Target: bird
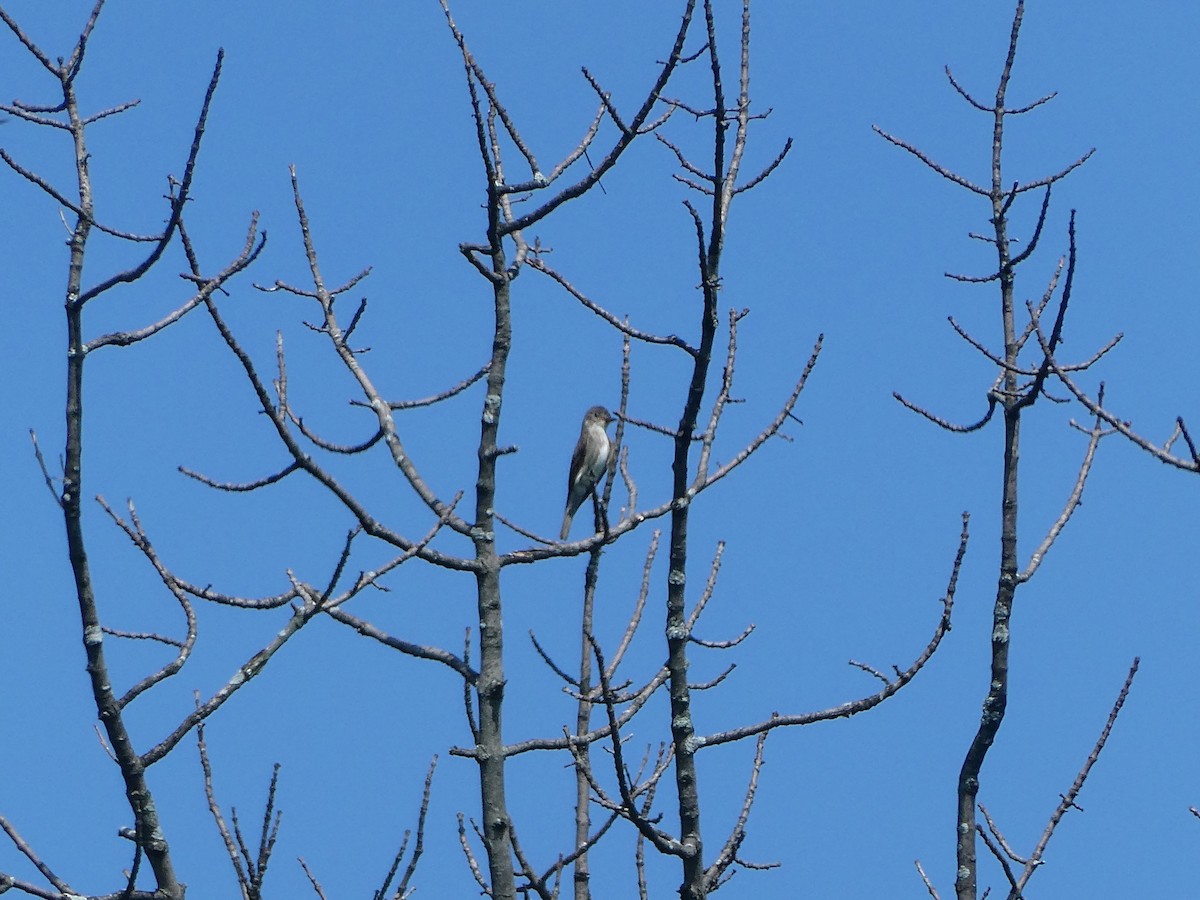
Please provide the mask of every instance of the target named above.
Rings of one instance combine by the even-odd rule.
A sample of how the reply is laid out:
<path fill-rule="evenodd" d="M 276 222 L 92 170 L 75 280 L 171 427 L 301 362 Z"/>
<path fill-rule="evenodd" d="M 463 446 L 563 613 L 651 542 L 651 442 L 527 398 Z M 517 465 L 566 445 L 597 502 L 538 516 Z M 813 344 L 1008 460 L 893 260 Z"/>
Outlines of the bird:
<path fill-rule="evenodd" d="M 566 541 L 573 517 L 586 498 L 593 492 L 608 467 L 611 450 L 611 441 L 605 429 L 614 417 L 604 406 L 593 406 L 586 413 L 583 419 L 580 435 L 572 456 L 569 470 L 567 498 L 560 539 Z"/>

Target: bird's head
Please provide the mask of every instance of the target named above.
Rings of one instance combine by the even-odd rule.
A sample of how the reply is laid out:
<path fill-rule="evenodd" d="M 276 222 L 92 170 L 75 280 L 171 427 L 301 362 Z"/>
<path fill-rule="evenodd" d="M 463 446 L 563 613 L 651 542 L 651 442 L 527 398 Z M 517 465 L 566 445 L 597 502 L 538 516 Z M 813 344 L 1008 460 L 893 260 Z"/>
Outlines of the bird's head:
<path fill-rule="evenodd" d="M 585 416 L 586 422 L 590 425 L 595 424 L 601 427 L 605 427 L 613 421 L 613 417 L 609 410 L 602 406 L 594 406 L 588 410 Z"/>

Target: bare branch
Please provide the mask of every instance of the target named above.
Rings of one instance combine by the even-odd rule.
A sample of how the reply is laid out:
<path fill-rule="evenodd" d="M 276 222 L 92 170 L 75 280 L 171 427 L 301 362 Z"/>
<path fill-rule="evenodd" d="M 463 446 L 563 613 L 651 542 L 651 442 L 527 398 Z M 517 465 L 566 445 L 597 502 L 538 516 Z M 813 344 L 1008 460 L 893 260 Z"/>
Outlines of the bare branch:
<path fill-rule="evenodd" d="M 421 399 L 405 401 L 389 401 L 389 407 L 393 410 L 405 410 L 430 406 L 456 395 L 462 392 L 485 376 L 489 372 L 490 362 L 484 364 L 477 372 L 453 386 L 437 394 Z M 360 401 L 352 401 L 353 404 Z"/>
<path fill-rule="evenodd" d="M 1100 439 L 1113 431 L 1102 427 L 1102 420 L 1098 416 L 1090 433 L 1090 440 L 1072 491 L 1062 512 L 1054 523 L 1041 543 L 1031 556 L 1027 568 L 1017 576 L 1018 582 L 1026 582 L 1034 575 L 1042 560 L 1069 520 L 1074 511 L 1081 505 L 1081 499 L 1085 484 L 1091 468 Z"/>
<path fill-rule="evenodd" d="M 940 900 L 940 897 L 924 870 L 920 861 L 915 859 L 914 863 L 919 873 L 924 884 L 933 900 Z"/>
<path fill-rule="evenodd" d="M 246 240 L 240 253 L 220 272 L 208 279 L 204 279 L 199 291 L 185 302 L 159 321 L 135 330 L 109 333 L 93 339 L 84 345 L 84 351 L 89 352 L 104 346 L 129 346 L 152 336 L 178 321 L 194 309 L 202 304 L 217 291 L 222 289 L 229 280 L 252 264 L 265 247 L 266 235 L 257 236 L 258 214 L 253 213 L 251 219 Z"/>
<path fill-rule="evenodd" d="M 1047 183 L 1042 205 L 1033 235 L 1026 249 L 1011 259 L 1010 265 L 1015 266 L 1027 259 L 1035 250 L 1040 238 L 1048 212 L 1052 185 Z"/>
<path fill-rule="evenodd" d="M 277 472 L 254 481 L 241 483 L 217 481 L 184 466 L 177 467 L 179 472 L 209 487 L 228 492 L 250 492 L 278 482 L 292 473 L 300 469 L 300 465 L 294 461 Z"/>
<path fill-rule="evenodd" d="M 57 79 L 61 77 L 61 71 L 58 65 L 54 64 L 50 59 L 25 33 L 8 13 L 0 7 L 0 18 L 26 48 L 43 66 L 47 71 Z M 93 21 L 104 1 L 98 0 L 90 21 Z"/>
<path fill-rule="evenodd" d="M 465 655 L 462 659 L 439 647 L 419 645 L 390 635 L 371 623 L 349 613 L 341 606 L 368 586 L 375 584 L 378 578 L 410 559 L 420 555 L 445 524 L 444 520 L 437 522 L 423 538 L 406 552 L 373 571 L 361 573 L 352 586 L 340 596 L 332 597 L 333 584 L 323 595 L 320 610 L 335 620 L 354 629 L 360 634 L 408 655 L 440 662 L 455 671 L 470 685 L 476 684 L 480 675 L 468 665 Z M 461 493 L 448 508 L 451 512 L 460 498 Z M 339 565 L 344 565 L 346 558 L 345 554 Z"/>
<path fill-rule="evenodd" d="M 1049 280 L 1041 298 L 1035 306 L 1030 306 L 1027 302 L 1027 309 L 1032 309 L 1029 321 L 1024 328 L 1020 336 L 1016 338 L 1016 349 L 1019 353 L 1023 349 L 1029 338 L 1035 331 L 1056 289 L 1058 281 L 1066 264 L 1066 256 L 1060 256 L 1057 262 L 1054 273 Z"/>
<path fill-rule="evenodd" d="M 1079 363 L 1057 367 L 1062 371 L 1067 372 L 1085 371 L 1093 366 L 1104 356 L 1115 347 L 1123 340 L 1124 334 L 1119 332 L 1087 360 Z"/>
<path fill-rule="evenodd" d="M 299 188 L 298 179 L 294 165 L 290 170 L 294 204 L 297 214 L 309 269 L 324 316 L 324 322 L 331 344 L 344 365 L 356 381 L 378 419 L 386 444 L 397 467 L 421 499 L 439 519 L 444 518 L 452 530 L 468 535 L 471 526 L 452 511 L 427 485 L 399 438 L 390 407 L 382 398 L 370 378 L 346 343 L 344 334 L 338 325 L 333 311 L 333 296 L 326 287 L 322 276 L 307 214 Z M 298 458 L 297 462 L 313 475 L 317 473 Z M 324 480 L 329 488 L 332 479 L 326 474 Z M 282 429 L 280 435 L 288 443 Z"/>
<path fill-rule="evenodd" d="M 968 425 L 961 425 L 950 422 L 909 401 L 897 392 L 893 392 L 893 397 L 907 408 L 946 430 L 957 433 L 969 433 L 983 428 L 991 419 L 997 406 L 997 398 L 991 391 L 988 395 L 988 409 L 982 418 L 976 422 Z"/>
<path fill-rule="evenodd" d="M 530 267 L 548 276 L 562 287 L 585 307 L 623 334 L 645 343 L 675 346 L 694 356 L 696 350 L 683 339 L 674 334 L 661 336 L 639 330 L 629 325 L 627 321 L 618 317 L 590 299 L 575 287 L 561 274 L 547 265 L 543 259 L 535 256 L 527 260 Z"/>
<path fill-rule="evenodd" d="M 1052 814 L 1045 829 L 1015 886 L 1015 891 L 1018 896 L 1024 888 L 1036 867 L 1041 864 L 1046 847 L 1063 816 L 1070 808 L 1075 807 L 1075 800 L 1082 788 L 1092 768 L 1098 759 L 1126 700 L 1134 678 L 1140 665 L 1140 658 L 1135 657 L 1126 678 L 1099 737 L 1070 788 Z"/>
<path fill-rule="evenodd" d="M 577 143 L 574 149 L 557 164 L 545 181 L 547 186 L 555 181 L 582 156 L 584 156 L 596 137 L 606 112 L 605 105 L 601 104 L 592 122 L 585 133 L 584 137 Z M 527 185 L 513 185 L 508 187 L 509 191 L 517 191 L 525 189 L 531 190 L 538 186 L 535 182 Z"/>
<path fill-rule="evenodd" d="M 848 661 L 848 665 L 859 669 L 869 674 L 886 685 L 890 684 L 890 678 L 875 668 L 865 663 L 852 659 Z"/>
<path fill-rule="evenodd" d="M 1191 472 L 1200 472 L 1200 459 L 1187 459 L 1175 456 L 1147 439 L 1133 430 L 1130 422 L 1119 419 L 1090 397 L 1070 379 L 1063 368 L 1052 362 L 1051 369 L 1059 379 L 1089 412 L 1113 427 L 1116 432 L 1122 435 L 1163 463 Z"/>
<path fill-rule="evenodd" d="M 768 733 L 763 732 L 758 735 L 749 783 L 744 796 L 741 810 L 734 826 L 721 850 L 706 871 L 705 877 L 711 889 L 715 889 L 728 869 L 738 861 L 737 855 L 746 835 L 746 826 L 755 797 L 762 767 L 765 744 Z"/>
<path fill-rule="evenodd" d="M 1096 152 L 1096 148 L 1091 148 L 1080 157 L 1055 174 L 1048 176 L 1023 184 L 1016 188 L 1017 194 L 1048 186 L 1063 179 L 1074 170 L 1084 164 Z"/>
<path fill-rule="evenodd" d="M 103 110 L 90 116 L 86 117 L 82 120 L 82 124 L 86 126 L 105 118 L 116 115 L 138 106 L 141 101 L 134 99 Z"/>
<path fill-rule="evenodd" d="M 753 633 L 756 627 L 754 624 L 750 624 L 746 629 L 735 638 L 722 641 L 714 641 L 697 638 L 693 635 L 689 635 L 689 641 L 703 647 L 710 649 L 729 649 L 738 645 Z"/>
<path fill-rule="evenodd" d="M 1074 210 L 1072 210 L 1069 222 L 1069 249 L 1065 283 L 1056 318 L 1048 340 L 1043 338 L 1040 325 L 1031 308 L 1030 312 L 1044 353 L 1044 358 L 1030 388 L 1015 402 L 1014 409 L 1031 406 L 1041 394 L 1044 383 L 1051 369 L 1051 362 L 1054 357 L 1061 338 L 1066 313 L 1071 297 L 1077 254 L 1075 234 Z"/>
<path fill-rule="evenodd" d="M 988 830 L 995 839 L 997 844 L 1003 851 L 1004 857 L 1021 865 L 1025 865 L 1029 861 L 1016 854 L 994 821 L 987 809 L 983 804 L 979 804 L 979 810 L 983 814 Z"/>
<path fill-rule="evenodd" d="M 1005 855 L 988 834 L 989 833 L 976 823 L 976 831 L 983 840 L 986 847 L 1000 863 L 1007 879 L 1011 885 L 1015 888 L 1016 884 L 1016 877 L 1013 872 L 1008 860 Z"/>
<path fill-rule="evenodd" d="M 298 861 L 319 899 L 320 900 L 327 900 L 327 899 L 322 887 L 308 867 L 305 861 L 302 857 L 298 857 Z"/>
<path fill-rule="evenodd" d="M 439 662 L 455 671 L 473 685 L 478 678 L 478 674 L 461 659 L 452 653 L 441 648 L 416 644 L 390 635 L 372 624 L 349 613 L 335 606 L 325 611 L 330 617 L 354 629 L 359 633 L 413 657 L 428 659 Z"/>
<path fill-rule="evenodd" d="M 60 69 L 60 74 L 65 76 L 65 81 L 72 81 L 78 74 L 90 36 L 94 28 L 105 0 L 97 0 L 86 22 L 70 58 Z"/>
<path fill-rule="evenodd" d="M 247 892 L 249 883 L 238 852 L 216 798 L 213 786 L 211 765 L 208 756 L 203 721 L 197 724 L 197 741 L 203 776 L 204 789 L 210 812 L 221 836 L 228 856 L 234 869 L 237 880 L 243 891 L 244 896 L 248 896 Z M 200 696 L 198 690 L 195 694 L 195 702 L 198 708 L 200 701 Z"/>
<path fill-rule="evenodd" d="M 635 803 L 624 762 L 618 721 L 607 676 L 607 670 L 602 651 L 590 633 L 587 637 L 597 661 L 597 670 L 601 683 L 603 700 L 608 719 L 614 766 L 622 801 L 621 814 L 635 825 L 640 833 L 662 853 L 682 857 L 688 855 L 688 849 L 682 843 L 656 827 L 639 812 Z"/>
<path fill-rule="evenodd" d="M 987 113 L 994 113 L 996 108 L 985 105 L 977 100 L 964 89 L 957 81 L 953 75 L 948 65 L 944 67 L 944 71 L 951 85 L 961 97 L 978 110 Z"/>
<path fill-rule="evenodd" d="M 426 775 L 420 808 L 419 808 L 415 842 L 413 852 L 405 871 L 392 897 L 396 900 L 405 900 L 408 896 L 410 882 L 415 872 L 417 864 L 423 852 L 424 831 L 430 800 L 432 780 L 437 765 L 438 757 L 434 754 Z M 388 900 L 388 893 L 405 853 L 411 832 L 406 831 L 400 848 L 394 859 L 381 888 L 374 895 L 375 900 Z"/>
<path fill-rule="evenodd" d="M 1028 370 L 1012 365 L 989 350 L 966 331 L 953 317 L 949 315 L 947 319 L 958 335 L 982 355 L 1005 372 L 1009 372 L 1028 377 L 1036 376 L 1036 370 Z"/>
<path fill-rule="evenodd" d="M 69 199 L 40 176 L 16 162 L 5 150 L 0 149 L 0 158 L 16 173 L 40 188 L 57 202 L 66 207 L 79 216 L 85 215 L 80 207 Z"/>
<path fill-rule="evenodd" d="M 36 460 L 42 473 L 45 483 L 59 509 L 63 509 L 63 501 L 59 490 L 54 486 L 55 479 L 50 473 L 48 469 L 34 430 L 30 429 L 29 433 L 34 450 Z M 57 480 L 61 481 L 61 477 Z"/>
<path fill-rule="evenodd" d="M 175 647 L 183 647 L 185 642 L 156 633 L 142 632 L 132 632 L 114 628 L 103 626 L 101 631 L 105 634 L 124 639 L 137 640 L 145 640 L 163 643 Z"/>
<path fill-rule="evenodd" d="M 0 104 L 0 110 L 30 123 L 66 131 L 70 131 L 70 125 L 46 116 L 39 115 L 18 102 L 14 104 Z M 61 111 L 63 105 L 59 103 L 52 111 Z"/>
<path fill-rule="evenodd" d="M 785 422 L 792 417 L 792 411 L 816 363 L 822 347 L 824 335 L 820 334 L 816 342 L 811 354 L 803 370 L 790 395 L 772 422 L 728 462 L 720 466 L 700 484 L 694 489 L 706 488 L 723 478 L 744 462 L 770 438 L 776 434 Z"/>
<path fill-rule="evenodd" d="M 505 224 L 500 230 L 501 236 L 526 229 L 564 203 L 584 193 L 597 183 L 615 164 L 646 123 L 662 92 L 682 57 L 682 49 L 694 12 L 695 0 L 688 0 L 673 47 L 654 84 L 648 92 L 641 106 L 629 121 L 622 129 L 621 135 L 601 161 L 585 176 L 574 184 L 564 189 L 536 209 Z"/>
<path fill-rule="evenodd" d="M 735 189 L 734 193 L 739 194 L 747 192 L 766 180 L 783 161 L 790 151 L 793 145 L 793 139 L 788 137 L 784 146 L 774 159 L 757 175 Z"/>
<path fill-rule="evenodd" d="M 678 146 L 662 134 L 657 134 L 656 138 L 673 153 L 681 168 L 690 173 L 697 178 L 713 184 L 717 181 L 716 177 L 690 162 Z M 710 195 L 713 188 L 708 188 Z"/>
<path fill-rule="evenodd" d="M 707 748 L 761 734 L 778 727 L 809 724 L 854 715 L 876 706 L 893 695 L 912 680 L 936 650 L 941 640 L 950 629 L 951 617 L 958 576 L 967 547 L 969 515 L 964 512 L 960 541 L 945 594 L 942 598 L 943 612 L 932 637 L 916 660 L 878 693 L 817 712 L 783 715 L 774 712 L 768 720 L 695 739 L 699 748 Z"/>
<path fill-rule="evenodd" d="M 289 406 L 284 406 L 285 410 L 290 420 L 306 438 L 322 449 L 331 452 L 344 455 L 354 455 L 364 452 L 377 444 L 383 437 L 383 431 L 377 429 L 371 437 L 357 444 L 351 445 L 341 445 L 323 439 L 309 428 L 301 417 L 297 416 Z"/>
<path fill-rule="evenodd" d="M 602 105 L 609 117 L 625 137 L 632 137 L 633 133 L 630 127 L 624 123 L 619 113 L 612 102 L 610 93 L 604 89 L 586 67 L 583 67 L 582 74 L 597 95 Z"/>
<path fill-rule="evenodd" d="M 611 660 L 610 677 L 614 674 L 630 645 L 640 622 L 649 594 L 651 569 L 657 553 L 660 536 L 660 531 L 654 530 L 648 547 L 643 565 L 642 577 L 635 606 L 624 634 Z"/>
<path fill-rule="evenodd" d="M 731 663 L 719 674 L 716 677 L 705 682 L 688 682 L 688 688 L 692 691 L 701 691 L 708 690 L 722 683 L 736 668 L 736 663 Z"/>
<path fill-rule="evenodd" d="M 240 362 L 263 410 L 269 418 L 282 442 L 292 456 L 295 463 L 320 483 L 349 510 L 365 533 L 382 540 L 404 551 L 412 550 L 417 544 L 386 527 L 376 520 L 353 494 L 328 472 L 319 467 L 298 443 L 287 427 L 287 418 L 274 404 L 250 356 L 242 347 L 220 314 L 216 305 L 210 298 L 205 305 L 223 339 Z M 419 550 L 422 558 L 448 568 L 464 571 L 476 571 L 476 561 L 446 555 L 423 545 Z M 386 410 L 386 404 L 381 401 L 376 411 Z M 453 508 L 442 503 L 444 510 Z M 449 523 L 454 527 L 454 519 Z"/>
<path fill-rule="evenodd" d="M 579 688 L 580 684 L 578 679 L 568 674 L 555 663 L 538 641 L 532 628 L 529 632 L 529 636 L 535 650 L 549 668 L 567 684 Z"/>
<path fill-rule="evenodd" d="M 532 751 L 542 751 L 567 750 L 585 744 L 589 744 L 611 736 L 611 726 L 606 724 L 583 735 L 572 735 L 556 738 L 535 738 L 504 746 L 505 757 L 511 757 Z M 664 666 L 655 675 L 638 693 L 629 699 L 629 704 L 617 717 L 618 729 L 630 721 L 649 700 L 657 690 L 665 684 L 670 674 Z M 466 757 L 475 757 L 475 749 L 454 747 L 450 750 L 451 755 Z"/>
<path fill-rule="evenodd" d="M 179 190 L 172 199 L 170 216 L 161 238 L 147 256 L 136 266 L 113 275 L 81 293 L 75 303 L 80 306 L 119 284 L 135 282 L 157 262 L 173 237 L 181 219 L 184 206 L 189 196 L 191 185 L 211 103 L 219 80 L 223 63 L 224 50 L 219 50 L 211 79 L 203 101 L 183 175 L 179 183 Z M 77 51 L 81 59 L 85 41 L 81 38 Z"/>
<path fill-rule="evenodd" d="M 990 190 L 984 188 L 955 173 L 933 160 L 915 146 L 882 130 L 879 126 L 872 125 L 872 130 L 889 142 L 913 155 L 931 169 L 943 177 L 973 192 L 986 197 L 990 197 Z"/>
<path fill-rule="evenodd" d="M 314 591 L 310 591 L 303 605 L 294 610 L 289 620 L 270 642 L 239 667 L 226 683 L 208 700 L 187 716 L 173 731 L 140 757 L 141 764 L 147 768 L 166 756 L 190 730 L 222 706 L 230 697 L 253 679 L 277 651 L 321 610 Z"/>
<path fill-rule="evenodd" d="M 139 695 L 164 680 L 178 673 L 189 658 L 197 638 L 197 623 L 193 607 L 184 590 L 179 587 L 173 576 L 162 563 L 145 533 L 132 502 L 127 503 L 131 523 L 127 523 L 116 514 L 102 497 L 97 497 L 97 501 L 114 522 L 149 561 L 165 585 L 180 605 L 184 613 L 186 628 L 186 637 L 184 641 L 171 641 L 179 649 L 176 657 L 157 671 L 146 677 L 132 687 L 117 702 L 118 709 L 123 709 Z"/>
<path fill-rule="evenodd" d="M 65 881 L 58 877 L 30 846 L 5 817 L 0 816 L 0 830 L 4 831 L 17 850 L 29 860 L 32 864 L 57 890 L 61 894 L 66 894 L 70 895 L 75 893 Z M 40 895 L 53 899 L 58 895 L 48 893 Z"/>
<path fill-rule="evenodd" d="M 478 863 L 468 842 L 464 822 L 464 816 L 460 811 L 457 815 L 460 845 L 466 858 L 470 870 L 483 895 L 488 896 L 493 896 L 483 876 Z"/>

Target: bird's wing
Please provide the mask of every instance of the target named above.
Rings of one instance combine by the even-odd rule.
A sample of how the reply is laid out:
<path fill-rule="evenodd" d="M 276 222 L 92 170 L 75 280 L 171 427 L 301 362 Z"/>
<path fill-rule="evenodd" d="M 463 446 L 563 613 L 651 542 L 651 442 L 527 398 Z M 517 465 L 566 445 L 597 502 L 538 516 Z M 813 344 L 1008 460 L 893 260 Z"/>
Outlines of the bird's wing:
<path fill-rule="evenodd" d="M 574 449 L 568 474 L 567 492 L 569 496 L 578 482 L 584 475 L 584 462 L 587 450 L 586 434 L 582 434 Z"/>

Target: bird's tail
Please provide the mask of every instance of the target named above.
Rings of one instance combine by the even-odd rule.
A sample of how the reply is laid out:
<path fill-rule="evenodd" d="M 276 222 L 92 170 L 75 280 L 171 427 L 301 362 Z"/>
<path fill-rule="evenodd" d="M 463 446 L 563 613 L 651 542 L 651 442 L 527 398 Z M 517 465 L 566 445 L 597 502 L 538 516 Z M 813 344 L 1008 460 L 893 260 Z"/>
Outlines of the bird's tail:
<path fill-rule="evenodd" d="M 564 513 L 564 517 L 560 535 L 560 540 L 565 541 L 568 536 L 573 517 L 573 512 L 569 509 Z"/>

